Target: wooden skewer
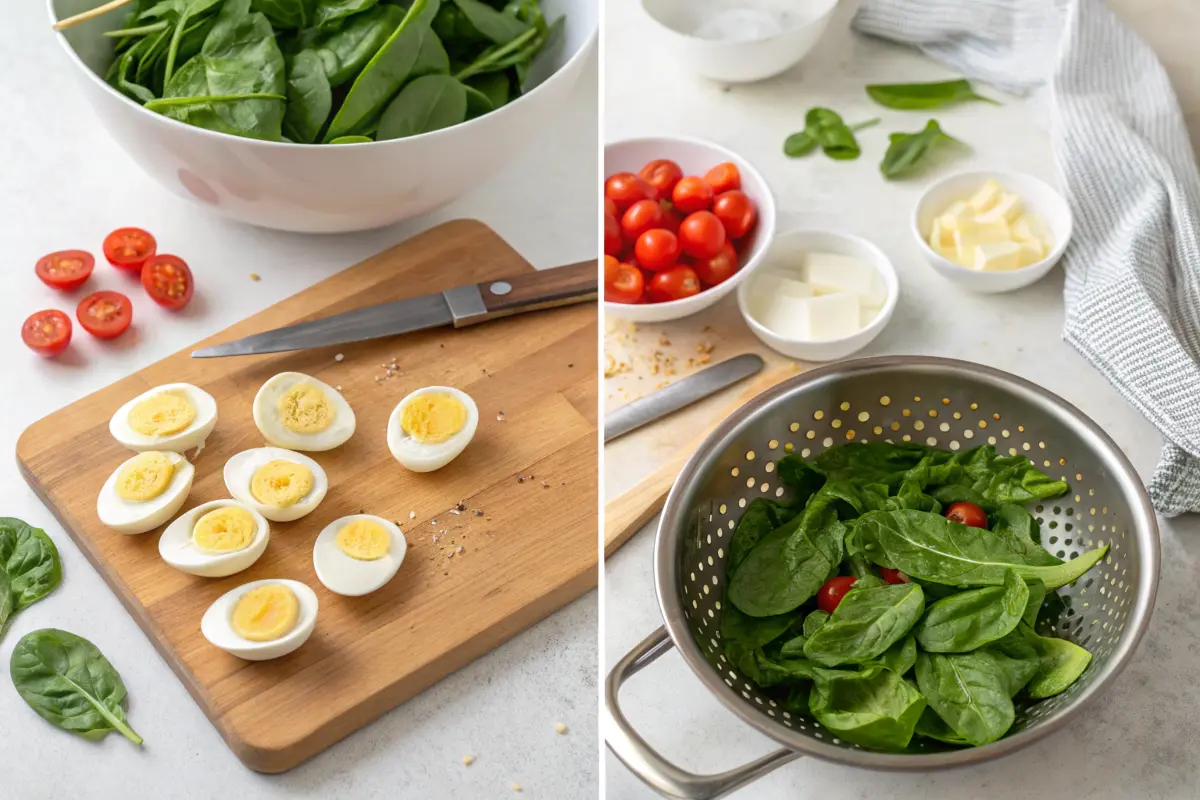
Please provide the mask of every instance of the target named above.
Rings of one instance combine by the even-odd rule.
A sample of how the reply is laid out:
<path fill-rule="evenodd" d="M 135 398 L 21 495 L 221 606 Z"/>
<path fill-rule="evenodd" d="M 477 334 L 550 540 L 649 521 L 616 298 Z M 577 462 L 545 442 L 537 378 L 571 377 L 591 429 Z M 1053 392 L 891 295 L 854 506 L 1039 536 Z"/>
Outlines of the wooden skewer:
<path fill-rule="evenodd" d="M 134 0 L 110 0 L 110 1 L 98 7 L 67 18 L 54 23 L 53 30 L 60 31 L 107 13 L 118 9 L 132 2 Z"/>

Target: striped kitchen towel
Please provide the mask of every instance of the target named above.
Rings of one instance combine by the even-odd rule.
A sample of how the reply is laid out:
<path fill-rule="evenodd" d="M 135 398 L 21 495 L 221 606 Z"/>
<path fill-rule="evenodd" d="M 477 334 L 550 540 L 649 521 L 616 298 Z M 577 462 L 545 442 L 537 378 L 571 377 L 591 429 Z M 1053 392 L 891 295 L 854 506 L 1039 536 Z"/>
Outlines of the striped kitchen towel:
<path fill-rule="evenodd" d="M 1116 386 L 1124 396 L 1160 430 L 1166 443 L 1148 491 L 1157 510 L 1166 516 L 1200 510 L 1200 177 L 1179 106 L 1164 69 L 1151 49 L 1100 0 L 864 0 L 852 24 L 860 32 L 915 46 L 962 74 L 1017 93 L 1046 84 L 1055 116 L 1052 137 L 1055 155 L 1075 221 L 1074 237 L 1061 262 L 1065 271 L 1065 338 Z"/>

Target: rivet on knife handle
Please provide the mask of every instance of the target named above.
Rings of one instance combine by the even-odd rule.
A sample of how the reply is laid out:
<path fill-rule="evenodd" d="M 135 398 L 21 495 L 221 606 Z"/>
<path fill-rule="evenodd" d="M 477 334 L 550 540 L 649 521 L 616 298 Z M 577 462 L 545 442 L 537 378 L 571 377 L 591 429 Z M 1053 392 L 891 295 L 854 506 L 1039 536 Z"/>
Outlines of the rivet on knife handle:
<path fill-rule="evenodd" d="M 595 300 L 598 296 L 598 260 L 590 260 L 570 265 L 517 276 L 500 281 L 489 281 L 476 285 L 487 313 L 480 316 L 474 316 L 461 323 L 456 320 L 456 327 L 534 310 L 570 305 Z"/>

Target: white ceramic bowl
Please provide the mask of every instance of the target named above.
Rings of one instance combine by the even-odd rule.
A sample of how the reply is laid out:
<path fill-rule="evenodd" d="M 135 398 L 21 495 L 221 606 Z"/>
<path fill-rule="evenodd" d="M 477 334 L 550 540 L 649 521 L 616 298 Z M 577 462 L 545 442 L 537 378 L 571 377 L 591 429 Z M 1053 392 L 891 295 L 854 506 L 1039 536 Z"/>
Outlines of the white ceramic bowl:
<path fill-rule="evenodd" d="M 862 349 L 877 337 L 889 322 L 897 303 L 900 290 L 899 280 L 894 266 L 884 252 L 866 239 L 845 233 L 814 230 L 794 230 L 779 235 L 764 258 L 758 274 L 785 269 L 795 269 L 802 261 L 805 254 L 812 252 L 832 253 L 853 257 L 874 267 L 883 281 L 887 295 L 881 310 L 867 326 L 853 335 L 833 340 L 811 341 L 786 338 L 765 327 L 754 316 L 750 301 L 756 276 L 752 276 L 738 288 L 739 308 L 747 324 L 758 338 L 770 348 L 789 357 L 805 361 L 821 362 L 842 359 Z"/>
<path fill-rule="evenodd" d="M 933 268 L 944 277 L 977 293 L 1002 293 L 1025 287 L 1041 279 L 1054 267 L 1067 247 L 1073 231 L 1073 217 L 1065 198 L 1046 182 L 1025 173 L 1002 170 L 977 170 L 951 175 L 931 185 L 918 199 L 912 218 L 912 229 L 922 253 Z M 1041 217 L 1051 232 L 1053 239 L 1049 253 L 1042 261 L 1017 270 L 990 272 L 968 269 L 943 257 L 933 250 L 928 241 L 934 220 L 950 205 L 971 195 L 990 179 L 996 180 L 1004 189 L 1018 194 L 1029 211 Z"/>
<path fill-rule="evenodd" d="M 341 232 L 381 227 L 431 211 L 471 191 L 535 142 L 552 124 L 561 104 L 574 87 L 597 37 L 597 0 L 544 0 L 543 7 L 549 19 L 566 14 L 562 44 L 544 65 L 545 80 L 524 96 L 492 113 L 453 127 L 405 139 L 354 145 L 304 145 L 258 141 L 192 127 L 147 110 L 107 85 L 102 78 L 112 54 L 112 42 L 101 33 L 122 27 L 127 15 L 118 10 L 71 28 L 57 37 L 76 69 L 84 94 L 107 130 L 141 168 L 169 190 L 238 221 L 270 228 L 302 232 Z M 97 6 L 96 0 L 47 0 L 51 20 L 61 19 Z"/>
<path fill-rule="evenodd" d="M 742 191 L 756 204 L 758 217 L 755 229 L 748 237 L 740 255 L 742 262 L 738 271 L 728 280 L 691 297 L 662 303 L 644 304 L 604 303 L 606 316 L 627 321 L 653 323 L 677 319 L 694 314 L 709 307 L 731 292 L 758 266 L 774 235 L 776 213 L 774 199 L 769 186 L 761 173 L 742 157 L 715 143 L 693 138 L 664 136 L 622 140 L 605 145 L 604 176 L 625 171 L 636 173 L 648 162 L 657 159 L 670 159 L 678 163 L 686 175 L 702 175 L 717 164 L 731 162 L 736 165 L 741 175 Z"/>
<path fill-rule="evenodd" d="M 691 72 L 724 83 L 743 83 L 763 80 L 786 71 L 801 61 L 821 37 L 837 4 L 837 0 L 763 0 L 752 9 L 716 0 L 641 0 L 643 9 L 654 23 L 664 47 L 675 61 Z"/>

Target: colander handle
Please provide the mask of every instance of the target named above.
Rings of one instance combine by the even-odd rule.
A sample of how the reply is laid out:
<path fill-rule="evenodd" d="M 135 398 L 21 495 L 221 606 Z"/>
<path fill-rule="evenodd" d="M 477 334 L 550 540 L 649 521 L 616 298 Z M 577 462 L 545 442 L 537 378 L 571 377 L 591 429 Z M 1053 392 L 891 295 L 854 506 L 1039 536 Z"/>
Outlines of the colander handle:
<path fill-rule="evenodd" d="M 641 642 L 614 666 L 606 679 L 604 719 L 606 745 L 629 770 L 663 796 L 680 800 L 711 800 L 722 797 L 787 763 L 800 757 L 800 753 L 787 749 L 781 749 L 743 766 L 715 775 L 696 775 L 683 770 L 664 759 L 631 727 L 620 708 L 618 698 L 620 688 L 628 679 L 672 648 L 673 644 L 664 625 Z"/>

